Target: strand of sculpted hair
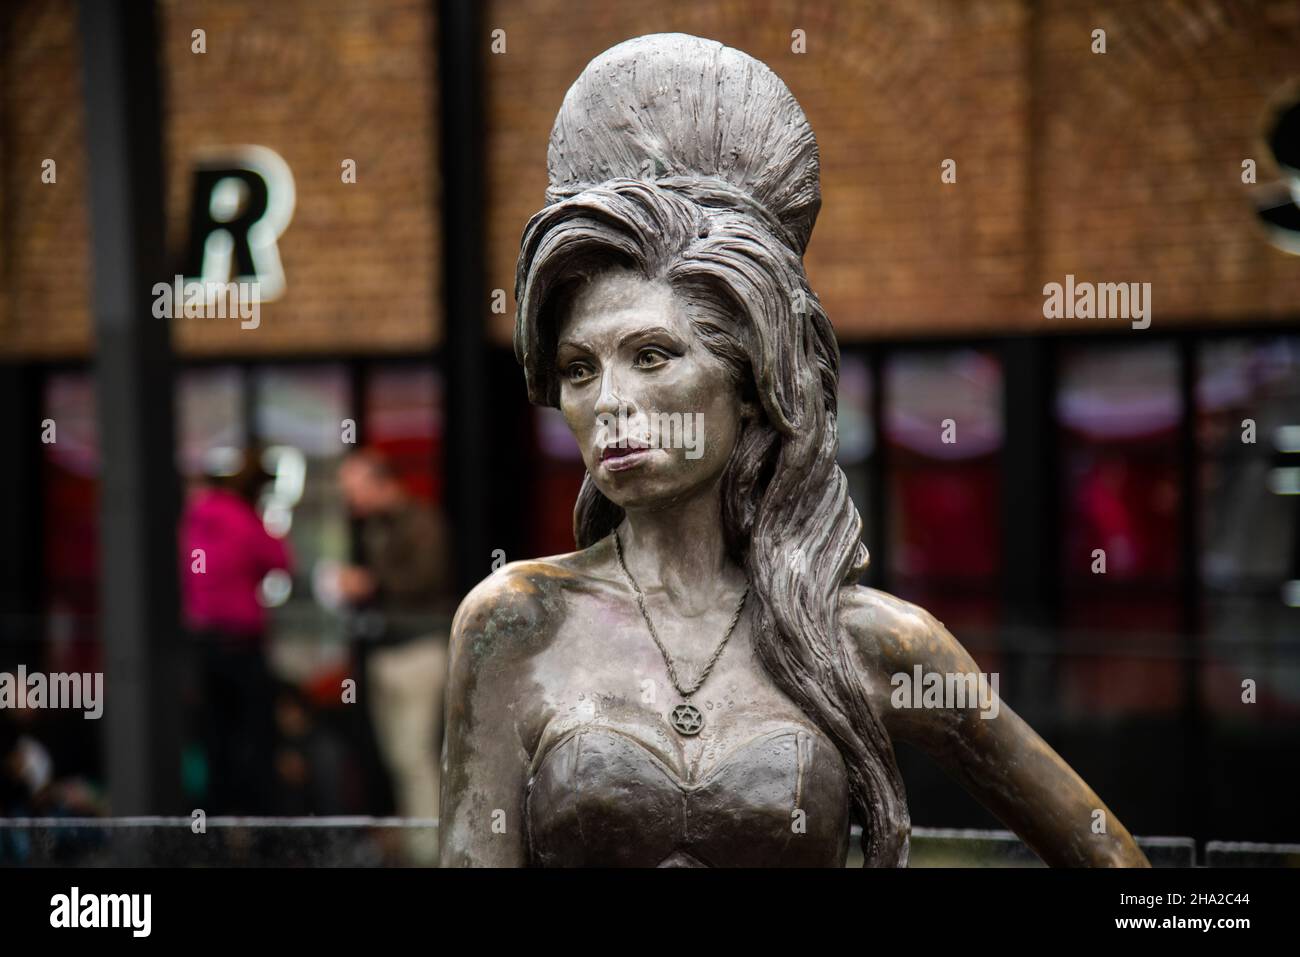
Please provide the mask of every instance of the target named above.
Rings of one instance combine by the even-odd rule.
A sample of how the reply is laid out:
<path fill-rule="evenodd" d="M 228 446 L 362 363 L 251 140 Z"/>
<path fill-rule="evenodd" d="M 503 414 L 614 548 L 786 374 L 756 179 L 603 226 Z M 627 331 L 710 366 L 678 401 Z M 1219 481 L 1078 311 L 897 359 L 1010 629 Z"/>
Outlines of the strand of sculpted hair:
<path fill-rule="evenodd" d="M 906 866 L 910 825 L 905 792 L 888 733 L 872 707 L 864 684 L 838 634 L 838 591 L 856 560 L 860 542 L 861 520 L 847 493 L 847 479 L 830 454 L 835 440 L 820 443 L 807 467 L 798 467 L 802 445 L 812 446 L 811 433 L 786 438 L 777 467 L 757 513 L 747 566 L 761 603 L 754 635 L 757 653 L 778 684 L 836 741 L 846 759 L 854 802 L 864 825 L 863 854 L 867 866 Z M 788 559 L 793 548 L 801 549 L 804 560 L 796 565 Z"/>

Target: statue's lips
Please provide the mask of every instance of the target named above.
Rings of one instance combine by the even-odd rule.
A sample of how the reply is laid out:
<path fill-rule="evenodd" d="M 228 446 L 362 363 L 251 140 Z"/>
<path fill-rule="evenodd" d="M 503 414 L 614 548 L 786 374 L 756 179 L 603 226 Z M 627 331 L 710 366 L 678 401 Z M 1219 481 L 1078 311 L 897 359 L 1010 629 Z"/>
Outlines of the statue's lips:
<path fill-rule="evenodd" d="M 623 445 L 613 444 L 602 448 L 601 459 L 602 465 L 609 471 L 614 472 L 634 468 L 650 456 L 654 450 L 646 443 L 635 440 L 628 440 Z"/>

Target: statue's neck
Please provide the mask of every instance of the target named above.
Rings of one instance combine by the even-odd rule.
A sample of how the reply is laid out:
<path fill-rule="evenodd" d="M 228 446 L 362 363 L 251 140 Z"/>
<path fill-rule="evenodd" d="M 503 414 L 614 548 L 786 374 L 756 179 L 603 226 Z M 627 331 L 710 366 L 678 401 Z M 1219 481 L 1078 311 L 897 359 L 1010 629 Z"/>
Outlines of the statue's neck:
<path fill-rule="evenodd" d="M 745 586 L 745 574 L 727 554 L 722 528 L 720 487 L 716 484 L 709 492 L 661 509 L 627 509 L 618 531 L 628 568 L 645 594 L 662 593 L 683 615 L 692 616 L 711 606 L 720 592 L 737 591 Z"/>

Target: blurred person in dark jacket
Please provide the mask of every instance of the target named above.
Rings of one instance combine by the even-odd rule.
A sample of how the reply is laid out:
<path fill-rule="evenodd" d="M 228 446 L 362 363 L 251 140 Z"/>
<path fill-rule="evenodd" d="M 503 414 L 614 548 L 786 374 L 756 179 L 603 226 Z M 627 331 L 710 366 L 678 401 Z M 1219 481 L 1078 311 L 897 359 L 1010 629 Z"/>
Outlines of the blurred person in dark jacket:
<path fill-rule="evenodd" d="M 391 777 L 398 814 L 411 818 L 434 818 L 438 816 L 440 742 L 449 626 L 445 531 L 440 515 L 430 505 L 410 495 L 388 460 L 375 450 L 359 450 L 348 457 L 340 467 L 339 480 L 345 498 L 359 522 L 363 564 L 342 567 L 338 576 L 338 589 L 353 612 L 350 629 L 357 639 L 368 643 L 367 690 L 370 713 L 383 760 Z M 432 863 L 436 857 L 436 838 L 431 830 L 411 833 L 406 850 L 414 863 Z"/>
<path fill-rule="evenodd" d="M 199 733 L 208 762 L 208 813 L 263 814 L 270 810 L 273 790 L 271 743 L 274 731 L 273 714 L 274 683 L 266 660 L 266 610 L 257 597 L 264 577 L 273 570 L 292 570 L 292 558 L 285 542 L 269 533 L 253 507 L 261 487 L 271 478 L 261 468 L 255 451 L 226 450 L 210 452 L 203 479 L 189 496 L 182 516 L 180 535 L 184 621 L 195 643 L 201 677 Z"/>

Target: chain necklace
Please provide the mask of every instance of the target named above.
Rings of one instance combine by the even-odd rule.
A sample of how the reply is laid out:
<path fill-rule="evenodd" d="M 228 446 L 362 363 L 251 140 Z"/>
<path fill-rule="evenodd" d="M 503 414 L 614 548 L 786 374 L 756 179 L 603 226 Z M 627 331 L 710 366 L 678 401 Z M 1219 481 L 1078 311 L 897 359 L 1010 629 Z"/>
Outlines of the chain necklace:
<path fill-rule="evenodd" d="M 674 662 L 660 639 L 646 610 L 644 594 L 632 576 L 624 560 L 620 537 L 615 529 L 614 534 L 617 558 L 622 569 L 636 595 L 637 605 L 650 633 L 664 660 L 672 684 L 684 700 L 673 708 L 668 717 L 670 723 L 676 731 L 684 736 L 697 735 L 703 726 L 703 715 L 690 701 L 691 696 L 701 687 L 720 657 L 739 620 L 749 592 L 748 583 L 724 636 L 696 680 L 687 689 L 679 680 Z"/>

